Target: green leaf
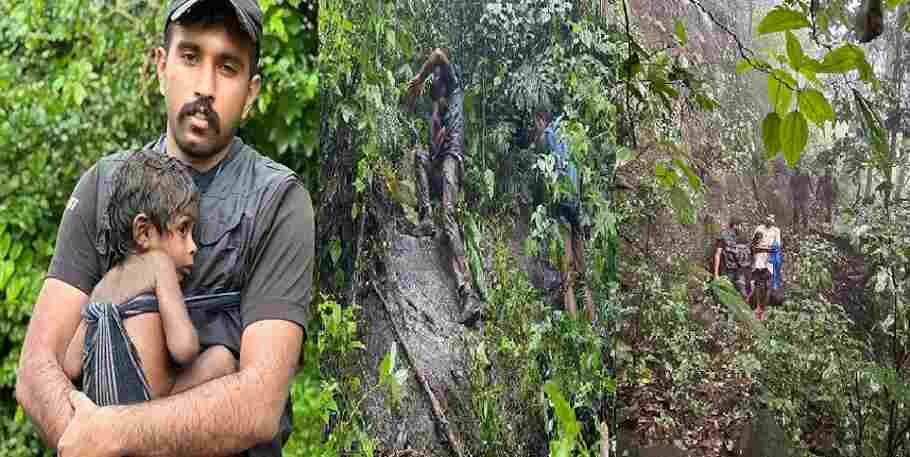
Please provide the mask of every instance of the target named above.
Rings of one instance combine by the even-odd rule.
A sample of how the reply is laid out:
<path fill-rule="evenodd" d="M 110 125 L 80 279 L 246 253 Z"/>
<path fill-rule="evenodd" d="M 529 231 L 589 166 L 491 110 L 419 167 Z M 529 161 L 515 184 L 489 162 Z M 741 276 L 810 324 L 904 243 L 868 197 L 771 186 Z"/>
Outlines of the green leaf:
<path fill-rule="evenodd" d="M 674 186 L 670 192 L 670 198 L 673 206 L 677 213 L 680 224 L 685 225 L 690 225 L 694 223 L 695 209 L 689 197 L 681 186 Z"/>
<path fill-rule="evenodd" d="M 852 70 L 859 68 L 861 62 L 865 62 L 865 55 L 863 49 L 851 44 L 847 44 L 830 51 L 825 55 L 819 64 L 814 63 L 808 68 L 817 73 L 837 74 L 846 73 Z"/>
<path fill-rule="evenodd" d="M 11 261 L 0 261 L 0 290 L 5 289 L 7 283 L 12 276 L 15 271 L 15 264 Z"/>
<path fill-rule="evenodd" d="M 701 108 L 706 111 L 710 111 L 715 109 L 720 106 L 718 102 L 707 96 L 702 94 L 696 94 L 695 99 Z"/>
<path fill-rule="evenodd" d="M 770 159 L 776 156 L 781 150 L 780 130 L 781 120 L 780 116 L 775 112 L 769 112 L 766 116 L 761 125 L 762 131 L 762 139 L 766 149 L 766 157 Z"/>
<path fill-rule="evenodd" d="M 701 180 L 685 162 L 678 158 L 674 158 L 673 161 L 676 165 L 686 176 L 688 180 L 690 186 L 694 191 L 699 192 L 701 189 Z"/>
<path fill-rule="evenodd" d="M 873 147 L 873 161 L 876 166 L 885 173 L 890 161 L 889 146 L 887 143 L 881 121 L 876 111 L 871 107 L 869 102 L 856 89 L 852 89 L 853 94 L 862 115 L 861 119 L 865 130 L 866 137 Z"/>
<path fill-rule="evenodd" d="M 17 300 L 21 292 L 26 284 L 26 279 L 21 276 L 15 278 L 10 282 L 5 291 L 7 300 L 12 301 Z"/>
<path fill-rule="evenodd" d="M 768 76 L 768 91 L 769 99 L 777 112 L 782 115 L 788 111 L 791 101 L 793 93 L 791 87 L 796 87 L 796 83 L 794 79 L 783 71 L 777 70 Z"/>
<path fill-rule="evenodd" d="M 887 0 L 887 7 L 892 10 L 895 9 L 902 4 L 906 3 L 908 1 L 906 0 Z"/>
<path fill-rule="evenodd" d="M 0 259 L 5 259 L 8 252 L 12 241 L 10 233 L 7 232 L 0 235 Z"/>
<path fill-rule="evenodd" d="M 677 39 L 683 47 L 687 44 L 687 39 L 688 39 L 684 24 L 681 20 L 675 20 L 675 34 Z"/>
<path fill-rule="evenodd" d="M 822 93 L 814 89 L 807 89 L 802 92 L 799 97 L 799 108 L 809 120 L 815 123 L 821 128 L 825 121 L 829 121 L 834 122 L 835 120 L 833 108 Z"/>
<path fill-rule="evenodd" d="M 802 51 L 800 43 L 798 39 L 791 31 L 787 30 L 786 33 L 786 42 L 787 54 L 791 67 L 798 72 L 802 64 L 803 51 Z"/>
<path fill-rule="evenodd" d="M 20 243 L 13 243 L 10 251 L 8 256 L 9 260 L 14 261 L 18 259 L 23 250 L 24 245 Z"/>
<path fill-rule="evenodd" d="M 655 166 L 655 176 L 657 181 L 668 188 L 673 187 L 677 183 L 678 177 L 676 173 L 673 169 L 667 167 L 662 163 L 657 163 Z"/>
<path fill-rule="evenodd" d="M 769 334 L 763 324 L 755 318 L 749 307 L 744 301 L 738 290 L 734 286 L 726 276 L 721 276 L 710 282 L 710 287 L 719 301 L 731 312 L 735 319 L 746 324 L 759 336 L 763 338 L 768 338 Z"/>
<path fill-rule="evenodd" d="M 653 74 L 649 76 L 650 86 L 653 91 L 658 94 L 663 94 L 670 98 L 675 98 L 679 96 L 678 91 L 672 87 L 666 79 L 659 75 Z"/>
<path fill-rule="evenodd" d="M 808 126 L 806 120 L 800 111 L 793 111 L 784 118 L 781 127 L 780 136 L 785 158 L 790 166 L 794 167 L 797 163 L 808 141 Z"/>
<path fill-rule="evenodd" d="M 789 30 L 792 30 L 810 27 L 811 23 L 804 14 L 791 9 L 779 7 L 768 13 L 762 20 L 758 27 L 758 34 L 762 35 Z"/>
<path fill-rule="evenodd" d="M 341 254 L 342 249 L 340 240 L 332 239 L 329 244 L 330 256 L 332 260 L 332 265 L 337 265 Z"/>
<path fill-rule="evenodd" d="M 397 356 L 397 344 L 393 342 L 389 350 L 383 358 L 380 364 L 379 371 L 380 379 L 380 383 L 391 382 L 394 368 L 395 368 Z"/>
<path fill-rule="evenodd" d="M 738 59 L 736 66 L 736 75 L 740 75 L 754 68 L 754 66 L 748 61 L 744 59 Z"/>
<path fill-rule="evenodd" d="M 544 385 L 544 390 L 553 404 L 557 419 L 560 425 L 560 428 L 565 434 L 564 438 L 574 438 L 580 430 L 574 410 L 569 403 L 561 393 L 555 381 L 551 380 Z"/>
<path fill-rule="evenodd" d="M 627 147 L 623 146 L 618 146 L 616 153 L 616 161 L 614 167 L 614 169 L 618 168 L 629 161 L 633 159 L 633 153 L 631 149 Z"/>

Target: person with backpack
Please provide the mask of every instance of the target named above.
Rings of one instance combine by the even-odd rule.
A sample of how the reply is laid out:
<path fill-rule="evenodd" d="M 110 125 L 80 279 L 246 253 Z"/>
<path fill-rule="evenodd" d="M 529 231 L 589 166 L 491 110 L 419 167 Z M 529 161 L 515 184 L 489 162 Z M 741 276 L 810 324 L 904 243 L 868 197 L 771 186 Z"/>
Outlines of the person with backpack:
<path fill-rule="evenodd" d="M 717 238 L 715 248 L 713 271 L 715 279 L 721 274 L 726 276 L 744 298 L 749 296 L 747 274 L 748 270 L 752 264 L 751 253 L 749 244 L 740 242 L 740 227 L 743 220 L 735 216 L 730 219 L 727 227 L 723 228 Z"/>
<path fill-rule="evenodd" d="M 592 291 L 586 277 L 584 258 L 584 235 L 581 225 L 581 188 L 576 166 L 566 144 L 556 135 L 561 117 L 554 120 L 551 112 L 545 108 L 539 108 L 534 115 L 536 129 L 534 137 L 540 148 L 554 157 L 557 177 L 557 185 L 566 192 L 559 192 L 555 200 L 551 202 L 553 211 L 558 221 L 565 248 L 562 269 L 564 277 L 563 282 L 564 306 L 571 316 L 575 316 L 577 312 L 574 284 L 576 277 L 580 277 L 584 289 L 585 311 L 589 319 L 593 321 L 595 314 Z"/>

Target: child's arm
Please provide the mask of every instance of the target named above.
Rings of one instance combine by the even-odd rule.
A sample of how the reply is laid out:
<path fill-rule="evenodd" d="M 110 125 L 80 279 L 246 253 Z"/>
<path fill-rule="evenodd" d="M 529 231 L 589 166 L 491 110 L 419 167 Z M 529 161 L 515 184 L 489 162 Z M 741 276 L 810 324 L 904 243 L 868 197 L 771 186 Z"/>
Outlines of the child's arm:
<path fill-rule="evenodd" d="M 155 292 L 159 305 L 159 309 L 167 347 L 173 359 L 180 365 L 184 365 L 190 362 L 198 355 L 200 348 L 197 333 L 189 317 L 180 286 L 175 266 L 172 259 L 165 254 L 155 255 Z"/>
<path fill-rule="evenodd" d="M 67 348 L 63 362 L 63 370 L 65 375 L 71 380 L 77 379 L 81 374 L 83 354 L 86 330 L 86 325 L 84 321 L 81 321 L 76 331 Z"/>

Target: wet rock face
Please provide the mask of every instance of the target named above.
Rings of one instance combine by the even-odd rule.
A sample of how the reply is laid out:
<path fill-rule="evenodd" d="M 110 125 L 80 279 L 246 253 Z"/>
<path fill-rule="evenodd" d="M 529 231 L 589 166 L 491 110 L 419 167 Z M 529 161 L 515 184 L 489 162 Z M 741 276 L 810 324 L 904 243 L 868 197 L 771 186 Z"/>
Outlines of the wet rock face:
<path fill-rule="evenodd" d="M 465 328 L 456 322 L 460 309 L 454 282 L 447 259 L 448 253 L 439 238 L 420 238 L 399 234 L 392 237 L 388 258 L 384 259 L 385 275 L 377 285 L 382 299 L 371 288 L 360 290 L 364 300 L 360 314 L 361 338 L 368 349 L 358 358 L 356 372 L 363 377 L 364 388 L 377 382 L 377 367 L 392 345 L 398 344 L 398 368 L 407 368 L 408 376 L 401 393 L 402 405 L 390 408 L 385 395 L 375 394 L 368 397 L 363 406 L 364 415 L 371 434 L 387 447 L 397 449 L 414 449 L 436 457 L 454 455 L 437 423 L 429 397 L 414 373 L 419 370 L 442 408 L 452 428 L 458 433 L 458 419 L 470 405 L 468 386 L 467 349 L 464 342 Z"/>
<path fill-rule="evenodd" d="M 734 450 L 734 455 L 745 457 L 786 457 L 796 455 L 784 431 L 777 423 L 772 415 L 766 411 L 760 411 L 744 428 Z"/>

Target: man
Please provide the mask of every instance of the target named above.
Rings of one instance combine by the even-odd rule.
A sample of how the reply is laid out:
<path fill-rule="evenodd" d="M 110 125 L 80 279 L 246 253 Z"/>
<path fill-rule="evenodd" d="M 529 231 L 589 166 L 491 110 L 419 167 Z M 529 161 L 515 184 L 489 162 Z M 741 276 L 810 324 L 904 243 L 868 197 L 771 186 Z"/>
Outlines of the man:
<path fill-rule="evenodd" d="M 584 290 L 585 309 L 588 319 L 593 321 L 595 316 L 592 291 L 586 277 L 584 257 L 584 236 L 580 221 L 580 184 L 574 162 L 565 143 L 557 138 L 558 119 L 554 122 L 551 111 L 541 108 L 534 115 L 536 129 L 534 137 L 539 147 L 549 154 L 554 156 L 559 179 L 566 184 L 568 195 L 559 196 L 553 204 L 554 212 L 560 223 L 559 228 L 565 247 L 562 266 L 564 303 L 566 309 L 573 317 L 578 313 L 574 285 L 576 277 L 580 275 Z"/>
<path fill-rule="evenodd" d="M 420 148 L 415 155 L 415 169 L 417 185 L 419 221 L 417 231 L 419 235 L 428 236 L 435 231 L 431 216 L 429 189 L 430 177 L 441 182 L 441 194 L 444 213 L 444 234 L 453 255 L 451 261 L 462 309 L 458 322 L 470 326 L 481 316 L 481 305 L 471 285 L 470 273 L 467 267 L 460 225 L 456 221 L 456 202 L 461 186 L 464 143 L 464 115 L 463 111 L 464 93 L 456 66 L 449 61 L 447 53 L 443 49 L 435 48 L 419 72 L 408 84 L 408 95 L 413 102 L 421 93 L 424 82 L 429 75 L 433 75 L 431 92 L 432 110 L 430 122 L 430 152 Z"/>
<path fill-rule="evenodd" d="M 714 277 L 717 278 L 721 272 L 721 265 L 723 268 L 722 272 L 737 289 L 744 298 L 749 295 L 747 277 L 748 269 L 751 265 L 751 257 L 748 245 L 740 242 L 740 229 L 742 222 L 740 218 L 733 216 L 730 220 L 728 225 L 722 229 L 715 242 L 714 267 Z"/>
<path fill-rule="evenodd" d="M 779 261 L 776 266 L 772 260 L 778 258 L 781 247 L 781 236 L 779 228 L 775 226 L 775 214 L 769 213 L 766 217 L 765 222 L 754 229 L 752 249 L 754 254 L 752 269 L 753 285 L 756 304 L 756 316 L 759 320 L 763 319 L 764 305 L 768 304 L 772 287 L 772 281 L 775 277 L 779 277 Z"/>
<path fill-rule="evenodd" d="M 305 323 L 309 320 L 314 247 L 312 205 L 306 188 L 290 170 L 264 157 L 234 136 L 241 121 L 249 114 L 261 85 L 257 62 L 262 31 L 262 12 L 254 0 L 174 0 L 167 9 L 163 46 L 155 51 L 157 71 L 167 110 L 167 132 L 148 146 L 191 165 L 200 195 L 200 217 L 194 235 L 199 245 L 192 272 L 183 289 L 189 303 L 194 295 L 222 292 L 238 296 L 239 308 L 236 313 L 213 307 L 190 313 L 203 347 L 223 345 L 239 358 L 237 371 L 173 396 L 131 405 L 99 408 L 73 387 L 61 369 L 61 359 L 80 319 L 80 310 L 110 261 L 109 235 L 110 221 L 100 216 L 111 193 L 111 174 L 125 153 L 104 157 L 82 176 L 63 215 L 54 256 L 27 330 L 17 374 L 16 397 L 50 448 L 56 448 L 60 457 L 142 456 L 147 455 L 192 456 L 230 455 L 278 456 L 290 430 L 289 390 L 301 352 Z"/>

